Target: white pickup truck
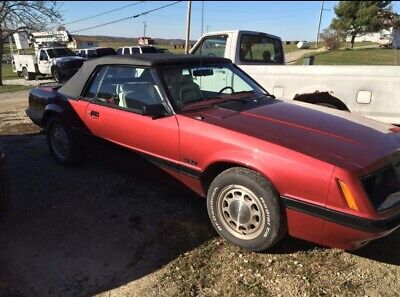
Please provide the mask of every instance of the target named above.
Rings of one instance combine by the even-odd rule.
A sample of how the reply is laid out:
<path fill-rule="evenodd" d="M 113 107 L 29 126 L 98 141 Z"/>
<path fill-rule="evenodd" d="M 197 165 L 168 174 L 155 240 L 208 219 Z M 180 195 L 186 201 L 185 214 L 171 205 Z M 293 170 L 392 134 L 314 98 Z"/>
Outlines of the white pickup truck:
<path fill-rule="evenodd" d="M 73 75 L 82 65 L 86 59 L 78 56 L 71 50 L 65 47 L 53 47 L 49 48 L 41 48 L 37 50 L 35 55 L 23 54 L 13 54 L 13 63 L 14 71 L 23 76 L 27 80 L 32 80 L 38 75 L 52 75 L 57 82 L 62 82 Z"/>
<path fill-rule="evenodd" d="M 276 36 L 260 32 L 233 30 L 205 33 L 196 43 L 191 50 L 190 54 L 198 54 L 225 57 L 230 59 L 252 77 L 268 91 L 278 98 L 286 100 L 294 100 L 317 104 L 347 111 L 388 123 L 400 125 L 400 66 L 349 66 L 285 65 L 284 53 L 281 39 Z"/>

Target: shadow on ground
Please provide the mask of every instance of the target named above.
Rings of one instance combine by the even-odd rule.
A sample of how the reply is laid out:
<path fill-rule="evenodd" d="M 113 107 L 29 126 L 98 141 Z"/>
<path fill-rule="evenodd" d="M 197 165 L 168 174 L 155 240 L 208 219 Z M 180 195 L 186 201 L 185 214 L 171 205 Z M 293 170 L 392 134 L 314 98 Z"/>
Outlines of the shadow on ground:
<path fill-rule="evenodd" d="M 11 177 L 12 199 L 8 215 L 0 226 L 0 286 L 7 284 L 9 294 L 32 296 L 86 296 L 119 286 L 144 276 L 160 268 L 181 254 L 194 248 L 215 235 L 207 216 L 205 200 L 198 197 L 167 174 L 135 155 L 111 145 L 92 143 L 86 147 L 86 161 L 77 168 L 66 168 L 56 165 L 47 151 L 45 136 L 40 134 L 0 137 L 0 145 L 6 152 L 8 168 Z"/>
<path fill-rule="evenodd" d="M 8 215 L 0 227 L 0 291 L 12 296 L 87 296 L 123 285 L 157 270 L 177 257 L 203 243 L 216 235 L 208 219 L 205 200 L 198 197 L 167 174 L 132 153 L 109 144 L 90 142 L 85 148 L 85 160 L 78 168 L 65 168 L 55 164 L 48 153 L 44 134 L 37 133 L 14 136 L 0 136 L 0 145 L 6 152 L 8 168 L 12 181 L 12 200 Z M 356 253 L 360 256 L 395 265 L 400 265 L 400 232 L 395 232 L 391 236 L 375 241 Z M 318 247 L 310 243 L 290 238 L 286 238 L 268 253 L 281 254 L 309 251 Z"/>

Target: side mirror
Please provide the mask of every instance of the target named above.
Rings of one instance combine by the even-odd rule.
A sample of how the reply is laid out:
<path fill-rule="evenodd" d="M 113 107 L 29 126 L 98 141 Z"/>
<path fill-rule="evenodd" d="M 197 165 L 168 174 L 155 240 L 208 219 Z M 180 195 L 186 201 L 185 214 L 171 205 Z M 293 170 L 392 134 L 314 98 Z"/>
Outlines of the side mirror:
<path fill-rule="evenodd" d="M 157 119 L 163 117 L 167 115 L 167 112 L 165 108 L 162 104 L 154 104 L 152 105 L 142 106 L 141 111 L 142 115 L 149 116 L 153 117 L 151 118 L 153 119 Z"/>

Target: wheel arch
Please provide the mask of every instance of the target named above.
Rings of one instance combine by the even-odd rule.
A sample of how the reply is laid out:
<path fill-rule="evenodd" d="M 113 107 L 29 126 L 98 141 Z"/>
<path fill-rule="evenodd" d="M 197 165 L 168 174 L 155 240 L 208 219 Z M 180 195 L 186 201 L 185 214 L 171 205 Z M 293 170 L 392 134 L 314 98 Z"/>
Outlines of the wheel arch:
<path fill-rule="evenodd" d="M 237 160 L 218 160 L 209 164 L 203 172 L 200 178 L 201 185 L 206 196 L 210 185 L 215 178 L 221 173 L 226 170 L 230 168 L 237 167 L 246 168 L 252 170 L 256 172 L 262 176 L 273 185 L 274 188 L 278 191 L 276 185 L 278 179 L 273 170 L 265 172 L 267 170 L 261 170 L 258 166 Z"/>
<path fill-rule="evenodd" d="M 62 117 L 62 111 L 63 111 L 58 105 L 52 104 L 48 104 L 45 109 L 44 114 L 43 112 L 43 117 L 42 121 L 43 127 L 47 127 L 46 126 L 49 121 L 53 116 L 57 116 Z"/>
<path fill-rule="evenodd" d="M 350 111 L 347 106 L 343 101 L 336 97 L 331 94 L 331 92 L 327 91 L 319 92 L 321 91 L 316 91 L 312 93 L 306 93 L 296 94 L 293 99 L 294 101 L 298 101 L 312 104 L 325 103 L 330 104 L 336 107 L 337 109 L 345 111 Z"/>

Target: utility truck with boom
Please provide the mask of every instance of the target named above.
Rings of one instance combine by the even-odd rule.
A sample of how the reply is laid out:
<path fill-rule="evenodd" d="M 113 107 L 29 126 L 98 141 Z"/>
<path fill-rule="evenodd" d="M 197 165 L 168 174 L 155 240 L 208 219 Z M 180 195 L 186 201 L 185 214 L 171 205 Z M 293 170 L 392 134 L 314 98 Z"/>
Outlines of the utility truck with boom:
<path fill-rule="evenodd" d="M 191 49 L 190 54 L 223 57 L 231 60 L 273 95 L 280 99 L 301 101 L 347 111 L 388 123 L 400 125 L 400 66 L 336 66 L 314 65 L 286 65 L 281 38 L 276 36 L 260 32 L 236 30 L 205 33 Z M 226 81 L 227 85 L 231 83 L 231 77 L 226 73 L 220 72 L 220 78 Z"/>
<path fill-rule="evenodd" d="M 62 83 L 74 74 L 82 65 L 86 59 L 78 56 L 70 49 L 66 47 L 71 38 L 67 31 L 50 31 L 46 32 L 36 32 L 31 34 L 30 38 L 23 34 L 17 33 L 13 35 L 17 50 L 17 54 L 12 51 L 13 65 L 13 71 L 18 73 L 18 75 L 22 76 L 27 80 L 35 79 L 39 75 L 51 75 L 57 83 Z"/>

